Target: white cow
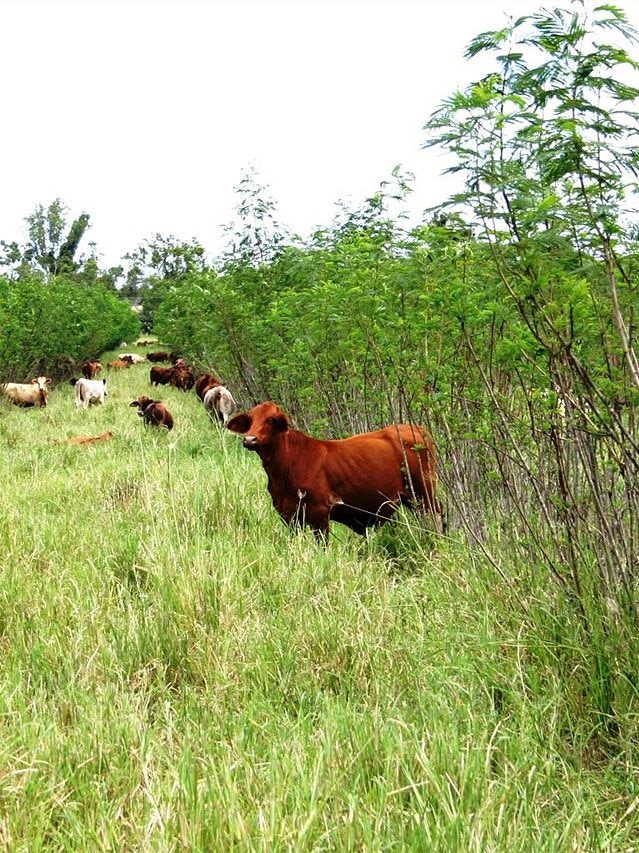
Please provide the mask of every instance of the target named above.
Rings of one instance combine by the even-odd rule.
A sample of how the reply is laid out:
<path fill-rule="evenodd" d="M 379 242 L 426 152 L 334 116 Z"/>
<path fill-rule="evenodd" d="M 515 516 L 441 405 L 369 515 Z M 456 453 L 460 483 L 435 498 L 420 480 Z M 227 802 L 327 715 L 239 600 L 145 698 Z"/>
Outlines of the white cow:
<path fill-rule="evenodd" d="M 212 388 L 204 394 L 203 403 L 207 412 L 212 415 L 214 414 L 226 425 L 230 416 L 236 410 L 236 403 L 231 393 L 225 386 L 217 385 Z"/>
<path fill-rule="evenodd" d="M 80 378 L 75 383 L 75 404 L 77 408 L 81 407 L 86 409 L 91 405 L 103 404 L 107 393 L 107 383 L 106 379 L 98 380 L 91 380 L 84 378 Z"/>
<path fill-rule="evenodd" d="M 121 353 L 118 357 L 122 360 L 130 360 L 132 364 L 138 364 L 146 362 L 146 358 L 138 354 L 132 353 Z"/>

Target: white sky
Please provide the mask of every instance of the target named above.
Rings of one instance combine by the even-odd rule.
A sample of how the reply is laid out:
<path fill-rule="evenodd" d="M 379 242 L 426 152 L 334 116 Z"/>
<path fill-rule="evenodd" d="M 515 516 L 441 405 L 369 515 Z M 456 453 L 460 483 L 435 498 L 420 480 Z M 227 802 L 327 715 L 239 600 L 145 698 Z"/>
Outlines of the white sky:
<path fill-rule="evenodd" d="M 88 239 L 96 242 L 103 266 L 112 265 L 156 232 L 189 241 L 193 236 L 213 253 L 223 245 L 222 225 L 234 218 L 235 188 L 245 170 L 252 165 L 278 205 L 278 220 L 300 235 L 332 222 L 339 198 L 357 203 L 374 193 L 396 163 L 416 174 L 414 211 L 439 202 L 453 191 L 452 179 L 440 177 L 444 163 L 434 150 L 421 148 L 426 136 L 421 128 L 437 105 L 448 95 L 484 73 L 479 61 L 462 58 L 467 44 L 479 32 L 504 26 L 506 12 L 517 16 L 568 4 L 568 0 L 193 0 L 0 0 L 0 87 L 3 122 L 0 132 L 0 239 L 22 241 L 26 236 L 25 216 L 59 196 L 68 207 L 70 220 L 84 210 L 92 216 Z M 639 22 L 639 0 L 618 0 L 636 27 Z"/>

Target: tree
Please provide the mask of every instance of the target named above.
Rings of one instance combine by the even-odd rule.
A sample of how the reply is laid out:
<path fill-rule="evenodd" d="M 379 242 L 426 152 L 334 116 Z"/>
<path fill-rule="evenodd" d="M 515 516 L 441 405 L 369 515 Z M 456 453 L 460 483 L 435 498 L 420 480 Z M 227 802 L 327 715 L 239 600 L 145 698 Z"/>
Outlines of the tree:
<path fill-rule="evenodd" d="M 276 218 L 277 204 L 269 195 L 269 188 L 258 183 L 256 170 L 251 168 L 244 172 L 239 184 L 235 188 L 238 198 L 235 208 L 237 219 L 228 224 L 224 229 L 228 237 L 228 247 L 222 258 L 222 266 L 226 268 L 237 266 L 252 266 L 256 267 L 273 259 L 282 247 L 287 236 L 287 230 Z"/>
<path fill-rule="evenodd" d="M 153 327 L 154 315 L 167 289 L 171 286 L 177 286 L 191 275 L 202 272 L 206 267 L 205 250 L 193 237 L 190 242 L 181 241 L 172 235 L 166 236 L 157 233 L 124 257 L 129 265 L 122 293 L 132 300 L 140 300 L 142 304 L 141 322 L 144 332 L 150 332 Z"/>
<path fill-rule="evenodd" d="M 0 263 L 14 268 L 19 275 L 28 271 L 38 270 L 47 275 L 75 275 L 84 262 L 78 255 L 79 246 L 89 227 L 90 215 L 83 212 L 67 227 L 67 219 L 68 209 L 58 197 L 46 208 L 42 205 L 37 205 L 33 213 L 25 218 L 28 226 L 28 237 L 26 243 L 10 242 L 0 241 L 3 253 Z"/>
<path fill-rule="evenodd" d="M 495 52 L 497 69 L 446 100 L 427 122 L 428 146 L 441 145 L 453 155 L 455 163 L 448 171 L 464 175 L 464 189 L 450 198 L 449 206 L 462 211 L 493 259 L 494 276 L 484 291 L 457 293 L 467 301 L 459 317 L 459 348 L 477 379 L 475 403 L 491 427 L 485 437 L 509 500 L 519 512 L 527 547 L 549 566 L 557 580 L 576 595 L 585 617 L 583 574 L 595 556 L 606 595 L 634 603 L 634 574 L 639 556 L 634 522 L 639 514 L 639 442 L 636 434 L 639 367 L 635 350 L 637 289 L 631 270 L 632 237 L 622 224 L 639 167 L 635 106 L 639 89 L 630 82 L 639 65 L 610 36 L 633 42 L 635 33 L 621 10 L 604 3 L 589 13 L 584 2 L 576 0 L 569 9 L 542 10 L 472 39 L 466 56 Z M 535 508 L 523 504 L 526 493 L 536 496 Z"/>

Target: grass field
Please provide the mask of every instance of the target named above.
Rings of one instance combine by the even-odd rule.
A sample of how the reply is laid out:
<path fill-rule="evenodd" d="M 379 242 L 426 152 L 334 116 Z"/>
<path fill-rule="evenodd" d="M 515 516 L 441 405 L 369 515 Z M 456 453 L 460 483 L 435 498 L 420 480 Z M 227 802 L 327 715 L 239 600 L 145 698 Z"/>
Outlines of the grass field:
<path fill-rule="evenodd" d="M 364 540 L 337 526 L 326 551 L 309 534 L 291 535 L 272 509 L 259 459 L 243 450 L 240 439 L 210 422 L 195 394 L 159 389 L 176 419 L 173 433 L 145 430 L 129 401 L 150 390 L 147 364 L 110 375 L 106 406 L 76 412 L 71 385 L 55 387 L 45 411 L 0 407 L 0 846 L 10 850 L 378 850 L 505 851 L 632 850 L 639 846 L 635 715 L 626 713 L 622 736 L 595 736 L 600 665 L 580 639 L 579 621 L 568 605 L 559 605 L 533 567 L 521 567 L 515 582 L 507 583 L 457 537 L 437 539 L 408 514 Z M 74 435 L 99 433 L 112 429 L 113 440 L 86 448 L 55 443 Z M 637 672 L 631 651 L 607 663 L 619 673 Z M 633 679 L 618 678 L 627 694 L 606 699 L 635 707 Z"/>

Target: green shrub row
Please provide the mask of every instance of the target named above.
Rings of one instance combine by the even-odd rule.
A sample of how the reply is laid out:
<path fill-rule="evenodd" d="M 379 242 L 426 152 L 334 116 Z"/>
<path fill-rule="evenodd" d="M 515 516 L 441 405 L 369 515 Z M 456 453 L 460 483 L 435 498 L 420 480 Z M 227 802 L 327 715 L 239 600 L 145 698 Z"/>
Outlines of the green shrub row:
<path fill-rule="evenodd" d="M 46 282 L 35 276 L 14 280 L 0 276 L 0 374 L 4 380 L 24 381 L 38 372 L 53 376 L 63 376 L 72 371 L 77 361 L 99 356 L 103 351 L 113 348 L 122 341 L 137 337 L 140 327 L 139 320 L 128 303 L 99 285 L 89 286 L 61 277 L 53 278 Z"/>

